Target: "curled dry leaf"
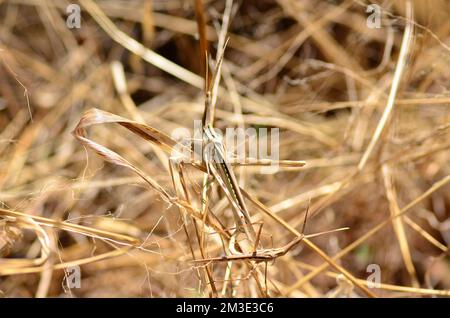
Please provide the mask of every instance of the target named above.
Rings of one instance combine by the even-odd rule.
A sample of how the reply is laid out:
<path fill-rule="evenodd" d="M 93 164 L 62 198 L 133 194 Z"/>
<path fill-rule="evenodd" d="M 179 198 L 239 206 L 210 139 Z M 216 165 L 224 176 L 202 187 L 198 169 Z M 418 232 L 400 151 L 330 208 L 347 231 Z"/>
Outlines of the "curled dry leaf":
<path fill-rule="evenodd" d="M 100 124 L 111 123 L 116 123 L 126 128 L 144 139 L 149 141 L 159 146 L 165 151 L 169 153 L 175 150 L 176 142 L 166 135 L 158 130 L 137 122 L 94 108 L 86 112 L 82 117 L 73 132 L 74 137 L 78 139 L 84 146 L 94 151 L 107 161 L 116 165 L 127 167 L 132 170 L 145 180 L 153 189 L 157 191 L 166 202 L 172 203 L 173 199 L 172 195 L 168 192 L 152 178 L 140 169 L 115 152 L 87 138 L 86 129 L 91 126 Z"/>

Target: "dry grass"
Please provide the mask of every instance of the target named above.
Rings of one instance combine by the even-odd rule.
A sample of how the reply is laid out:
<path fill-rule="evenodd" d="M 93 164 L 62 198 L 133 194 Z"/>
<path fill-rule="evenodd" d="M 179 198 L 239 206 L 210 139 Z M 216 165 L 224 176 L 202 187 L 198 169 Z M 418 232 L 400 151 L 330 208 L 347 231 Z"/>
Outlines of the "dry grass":
<path fill-rule="evenodd" d="M 279 0 L 275 1 L 224 1 L 138 0 L 78 1 L 83 10 L 80 29 L 68 29 L 65 22 L 67 1 L 8 0 L 0 2 L 0 252 L 0 297 L 93 297 L 98 296 L 211 297 L 417 297 L 450 296 L 450 265 L 448 251 L 450 239 L 450 19 L 448 1 L 377 1 L 383 9 L 382 29 L 367 28 L 366 1 Z M 264 175 L 254 161 L 235 165 L 234 169 L 257 237 L 256 242 L 233 235 L 236 225 L 232 211 L 237 208 L 218 184 L 205 177 L 209 170 L 203 161 L 184 165 L 168 158 L 182 140 L 170 135 L 176 128 L 185 127 L 192 132 L 194 120 L 201 120 L 204 109 L 205 48 L 217 61 L 228 36 L 214 114 L 216 127 L 280 127 L 280 170 Z M 382 283 L 376 288 L 367 288 L 368 264 L 379 264 Z M 66 278 L 75 264 L 81 268 L 81 288 L 68 288 Z"/>

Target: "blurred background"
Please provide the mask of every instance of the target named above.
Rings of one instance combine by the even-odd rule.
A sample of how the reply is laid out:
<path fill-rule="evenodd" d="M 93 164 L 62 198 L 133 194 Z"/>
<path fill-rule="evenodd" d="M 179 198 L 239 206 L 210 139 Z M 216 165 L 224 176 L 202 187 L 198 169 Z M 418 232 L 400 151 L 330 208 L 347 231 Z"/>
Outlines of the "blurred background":
<path fill-rule="evenodd" d="M 196 240 L 197 222 L 167 203 L 131 170 L 110 163 L 80 144 L 71 133 L 85 112 L 93 107 L 144 123 L 168 134 L 181 126 L 193 131 L 193 121 L 202 118 L 203 106 L 204 47 L 214 58 L 220 29 L 229 1 L 161 0 L 64 1 L 60 0 L 5 0 L 0 2 L 0 297 L 206 297 L 211 296 L 366 297 L 359 287 L 378 267 L 382 285 L 370 290 L 379 297 L 430 297 L 450 295 L 450 266 L 448 250 L 450 239 L 450 137 L 450 2 L 443 0 L 411 1 L 414 15 L 408 18 L 407 1 L 256 0 L 234 1 L 225 20 L 229 20 L 228 37 L 216 114 L 216 127 L 275 127 L 280 129 L 279 159 L 306 160 L 304 168 L 282 168 L 273 174 L 263 174 L 255 167 L 235 168 L 241 187 L 300 232 L 306 208 L 311 207 L 305 234 L 345 227 L 350 229 L 310 239 L 323 251 L 357 279 L 356 285 L 331 266 L 308 277 L 326 261 L 318 253 L 301 243 L 281 258 L 267 263 L 267 295 L 261 294 L 244 262 L 234 264 L 228 277 L 225 264 L 207 265 L 217 291 L 207 282 L 205 268 L 193 266 L 192 257 L 202 258 Z M 89 132 L 89 138 L 126 158 L 170 192 L 174 193 L 166 154 L 119 125 L 98 125 Z M 254 221 L 264 223 L 262 235 L 266 248 L 280 247 L 292 241 L 293 235 L 249 203 Z M 233 227 L 233 218 L 222 192 L 212 191 L 212 210 L 225 227 Z M 191 167 L 185 171 L 194 203 L 198 207 L 203 174 Z M 398 68 L 402 70 L 391 111 L 387 105 Z M 208 256 L 220 256 L 220 244 L 209 241 Z M 199 30 L 203 18 L 206 42 L 201 45 Z M 413 28 L 412 34 L 404 39 L 408 22 Z M 404 57 L 399 53 L 404 42 L 409 42 Z M 264 272 L 265 264 L 254 265 Z M 389 116 L 383 126 L 383 113 Z M 381 124 L 381 135 L 374 133 Z"/>

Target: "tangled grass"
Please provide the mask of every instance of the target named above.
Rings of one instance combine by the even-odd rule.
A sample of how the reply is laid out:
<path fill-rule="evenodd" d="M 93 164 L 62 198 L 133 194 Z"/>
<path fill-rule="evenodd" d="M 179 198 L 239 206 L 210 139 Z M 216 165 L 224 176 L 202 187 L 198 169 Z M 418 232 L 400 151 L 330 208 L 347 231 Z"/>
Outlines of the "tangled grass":
<path fill-rule="evenodd" d="M 68 1 L 9 0 L 0 2 L 0 181 L 0 296 L 11 297 L 417 297 L 450 296 L 450 268 L 448 249 L 450 238 L 450 86 L 450 6 L 448 1 L 371 1 L 381 6 L 381 28 L 368 28 L 368 1 L 272 0 L 257 1 L 163 0 L 98 1 L 80 0 L 81 28 L 69 29 L 66 24 Z M 217 95 L 215 126 L 223 130 L 229 127 L 280 128 L 279 155 L 283 163 L 276 172 L 262 173 L 260 167 L 245 163 L 233 167 L 259 241 L 248 254 L 234 231 L 233 204 L 219 184 L 205 178 L 208 168 L 202 163 L 172 165 L 171 150 L 184 141 L 171 133 L 183 127 L 192 133 L 194 120 L 201 120 L 204 109 L 205 51 L 216 57 L 228 37 Z M 373 270 L 380 270 L 381 284 L 367 287 Z M 79 287 L 69 284 L 74 272 L 79 269 Z"/>

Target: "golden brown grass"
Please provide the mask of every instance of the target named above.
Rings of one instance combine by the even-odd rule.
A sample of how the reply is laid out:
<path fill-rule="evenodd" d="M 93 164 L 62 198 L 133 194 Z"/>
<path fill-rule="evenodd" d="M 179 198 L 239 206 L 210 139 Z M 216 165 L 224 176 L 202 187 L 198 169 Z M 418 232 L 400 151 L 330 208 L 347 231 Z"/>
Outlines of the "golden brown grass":
<path fill-rule="evenodd" d="M 78 1 L 83 10 L 80 30 L 66 28 L 66 1 L 8 0 L 0 3 L 0 258 L 0 295 L 8 297 L 100 296 L 177 297 L 417 297 L 450 296 L 448 245 L 450 238 L 450 109 L 450 8 L 447 1 L 378 1 L 383 10 L 382 29 L 367 28 L 366 1 L 295 1 L 291 0 L 238 2 L 197 0 Z M 192 132 L 194 120 L 201 120 L 204 109 L 205 48 L 217 61 L 228 36 L 215 112 L 215 127 L 280 127 L 280 159 L 284 159 L 277 173 L 262 174 L 255 161 L 233 166 L 258 239 L 249 254 L 232 233 L 235 226 L 232 205 L 216 182 L 210 186 L 204 161 L 181 165 L 168 156 L 181 140 L 170 136 L 174 129 L 184 127 Z M 382 283 L 376 288 L 367 288 L 368 264 L 379 264 Z M 74 265 L 81 267 L 81 288 L 68 289 L 65 278 Z"/>

